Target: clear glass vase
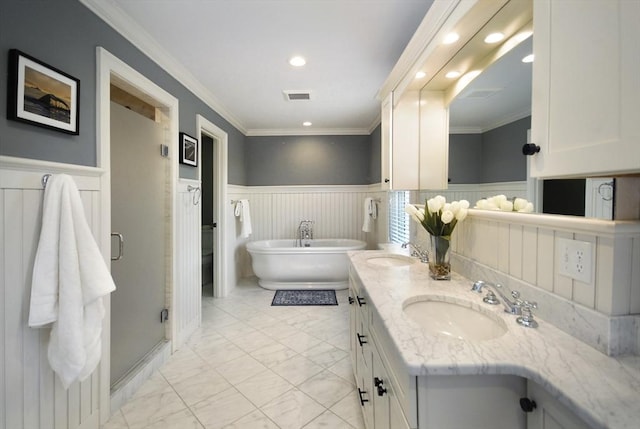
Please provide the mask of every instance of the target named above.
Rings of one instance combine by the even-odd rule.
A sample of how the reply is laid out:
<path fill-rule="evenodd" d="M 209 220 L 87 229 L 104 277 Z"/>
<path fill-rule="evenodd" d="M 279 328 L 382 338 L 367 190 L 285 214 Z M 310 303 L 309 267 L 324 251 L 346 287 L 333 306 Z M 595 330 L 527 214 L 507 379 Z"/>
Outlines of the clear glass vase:
<path fill-rule="evenodd" d="M 438 280 L 451 280 L 450 248 L 450 236 L 438 236 L 430 235 L 429 250 L 428 249 L 429 263 L 429 267 L 431 278 Z"/>

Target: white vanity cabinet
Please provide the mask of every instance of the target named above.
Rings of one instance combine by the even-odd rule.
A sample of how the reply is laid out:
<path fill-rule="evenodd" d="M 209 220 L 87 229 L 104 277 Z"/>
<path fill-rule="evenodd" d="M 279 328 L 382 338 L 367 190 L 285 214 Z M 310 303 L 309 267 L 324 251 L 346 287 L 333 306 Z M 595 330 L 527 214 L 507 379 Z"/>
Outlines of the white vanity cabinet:
<path fill-rule="evenodd" d="M 540 147 L 540 152 L 530 157 L 530 172 L 533 177 L 543 178 L 623 174 L 640 171 L 640 86 L 637 79 L 640 74 L 640 59 L 636 42 L 640 39 L 640 2 L 624 0 L 561 1 L 535 0 L 534 5 L 534 51 L 532 99 L 532 142 Z"/>
<path fill-rule="evenodd" d="M 376 319 L 375 312 L 368 303 L 366 294 L 355 275 L 351 272 L 349 293 L 350 299 L 350 314 L 351 358 L 364 420 L 367 429 L 406 429 L 417 428 L 417 417 L 415 379 L 405 371 L 398 374 L 403 378 L 402 387 L 396 374 L 389 363 L 389 351 L 380 347 L 380 343 L 386 341 L 377 337 L 373 325 L 379 323 Z M 405 409 L 409 411 L 409 420 L 405 415 Z"/>
<path fill-rule="evenodd" d="M 536 404 L 535 409 L 528 413 L 527 424 L 527 429 L 588 429 L 589 427 L 569 409 L 560 403 L 548 393 L 540 386 L 533 382 L 529 382 L 527 388 L 527 397 Z"/>

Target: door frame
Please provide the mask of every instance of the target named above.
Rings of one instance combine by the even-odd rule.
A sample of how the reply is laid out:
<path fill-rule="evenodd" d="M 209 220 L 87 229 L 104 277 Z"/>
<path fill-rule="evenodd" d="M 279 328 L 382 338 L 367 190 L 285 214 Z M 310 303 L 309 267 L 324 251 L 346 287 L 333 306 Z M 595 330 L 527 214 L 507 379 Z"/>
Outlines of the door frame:
<path fill-rule="evenodd" d="M 110 238 L 111 226 L 111 200 L 110 141 L 110 84 L 114 81 L 124 85 L 138 96 L 154 106 L 166 115 L 167 139 L 164 143 L 168 146 L 170 165 L 171 213 L 170 242 L 171 277 L 165 293 L 171 298 L 170 308 L 175 309 L 175 295 L 173 291 L 177 276 L 175 238 L 177 227 L 176 211 L 177 179 L 178 174 L 177 157 L 179 120 L 178 111 L 179 103 L 177 99 L 102 47 L 96 47 L 97 70 L 96 83 L 96 141 L 97 167 L 105 171 L 100 180 L 100 202 L 102 209 L 100 220 L 100 248 L 110 268 L 111 242 Z M 109 295 L 104 299 L 105 313 L 103 324 L 99 402 L 100 400 L 100 423 L 104 423 L 110 418 L 110 316 L 111 304 Z M 172 324 L 166 335 L 169 341 L 176 337 L 176 324 Z"/>
<path fill-rule="evenodd" d="M 214 230 L 214 252 L 213 256 L 214 274 L 214 297 L 222 297 L 227 296 L 229 289 L 227 283 L 227 253 L 224 249 L 226 241 L 226 228 L 227 216 L 226 203 L 227 199 L 228 141 L 228 134 L 198 113 L 196 117 L 196 126 L 199 140 L 202 133 L 213 138 L 215 164 L 214 181 L 214 215 L 217 226 Z M 198 179 L 201 185 L 202 150 L 199 150 Z M 201 213 L 199 213 L 199 223 L 201 224 Z"/>

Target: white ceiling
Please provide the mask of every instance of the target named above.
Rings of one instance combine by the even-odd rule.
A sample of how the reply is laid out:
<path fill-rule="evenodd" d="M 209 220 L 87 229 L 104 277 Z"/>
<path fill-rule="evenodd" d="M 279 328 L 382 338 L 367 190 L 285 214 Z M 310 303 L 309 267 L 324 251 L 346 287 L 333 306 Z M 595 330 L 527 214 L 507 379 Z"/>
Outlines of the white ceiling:
<path fill-rule="evenodd" d="M 247 135 L 320 134 L 369 134 L 379 123 L 380 105 L 375 96 L 431 5 L 433 0 L 115 0 L 83 0 L 90 8 L 106 11 L 111 24 L 129 37 L 147 41 L 136 45 L 153 46 L 164 52 L 152 58 L 168 58 L 180 66 L 174 67 L 205 94 L 200 94 L 223 116 Z M 312 101 L 285 101 L 282 90 L 311 90 Z M 288 59 L 294 55 L 303 55 L 308 64 L 299 70 L 289 66 Z M 302 121 L 312 121 L 312 127 L 302 127 Z"/>
<path fill-rule="evenodd" d="M 450 105 L 450 131 L 454 133 L 481 133 L 531 115 L 532 71 L 532 63 L 523 63 L 521 59 L 533 52 L 533 37 L 529 37 L 485 70 L 468 85 L 454 100 Z"/>

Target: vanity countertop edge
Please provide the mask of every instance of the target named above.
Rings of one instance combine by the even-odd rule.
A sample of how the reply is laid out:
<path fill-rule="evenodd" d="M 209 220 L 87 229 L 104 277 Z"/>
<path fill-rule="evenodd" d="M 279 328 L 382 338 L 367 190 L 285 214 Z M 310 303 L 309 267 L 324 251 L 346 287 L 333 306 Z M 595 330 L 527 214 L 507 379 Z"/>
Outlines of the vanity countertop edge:
<path fill-rule="evenodd" d="M 446 375 L 516 375 L 536 382 L 594 428 L 612 429 L 636 428 L 640 419 L 640 355 L 612 357 L 606 355 L 539 318 L 538 328 L 526 328 L 515 323 L 516 316 L 504 313 L 502 305 L 493 306 L 482 302 L 482 294 L 471 291 L 473 281 L 453 272 L 451 281 L 437 281 L 430 278 L 427 264 L 417 262 L 406 266 L 388 267 L 367 263 L 367 259 L 388 255 L 386 251 L 351 251 L 349 255 L 351 265 L 367 294 L 369 301 L 379 316 L 397 351 L 411 376 Z M 452 300 L 480 305 L 484 311 L 492 311 L 508 325 L 508 332 L 501 337 L 482 341 L 467 341 L 429 334 L 403 312 L 403 302 L 422 295 L 434 295 Z"/>

